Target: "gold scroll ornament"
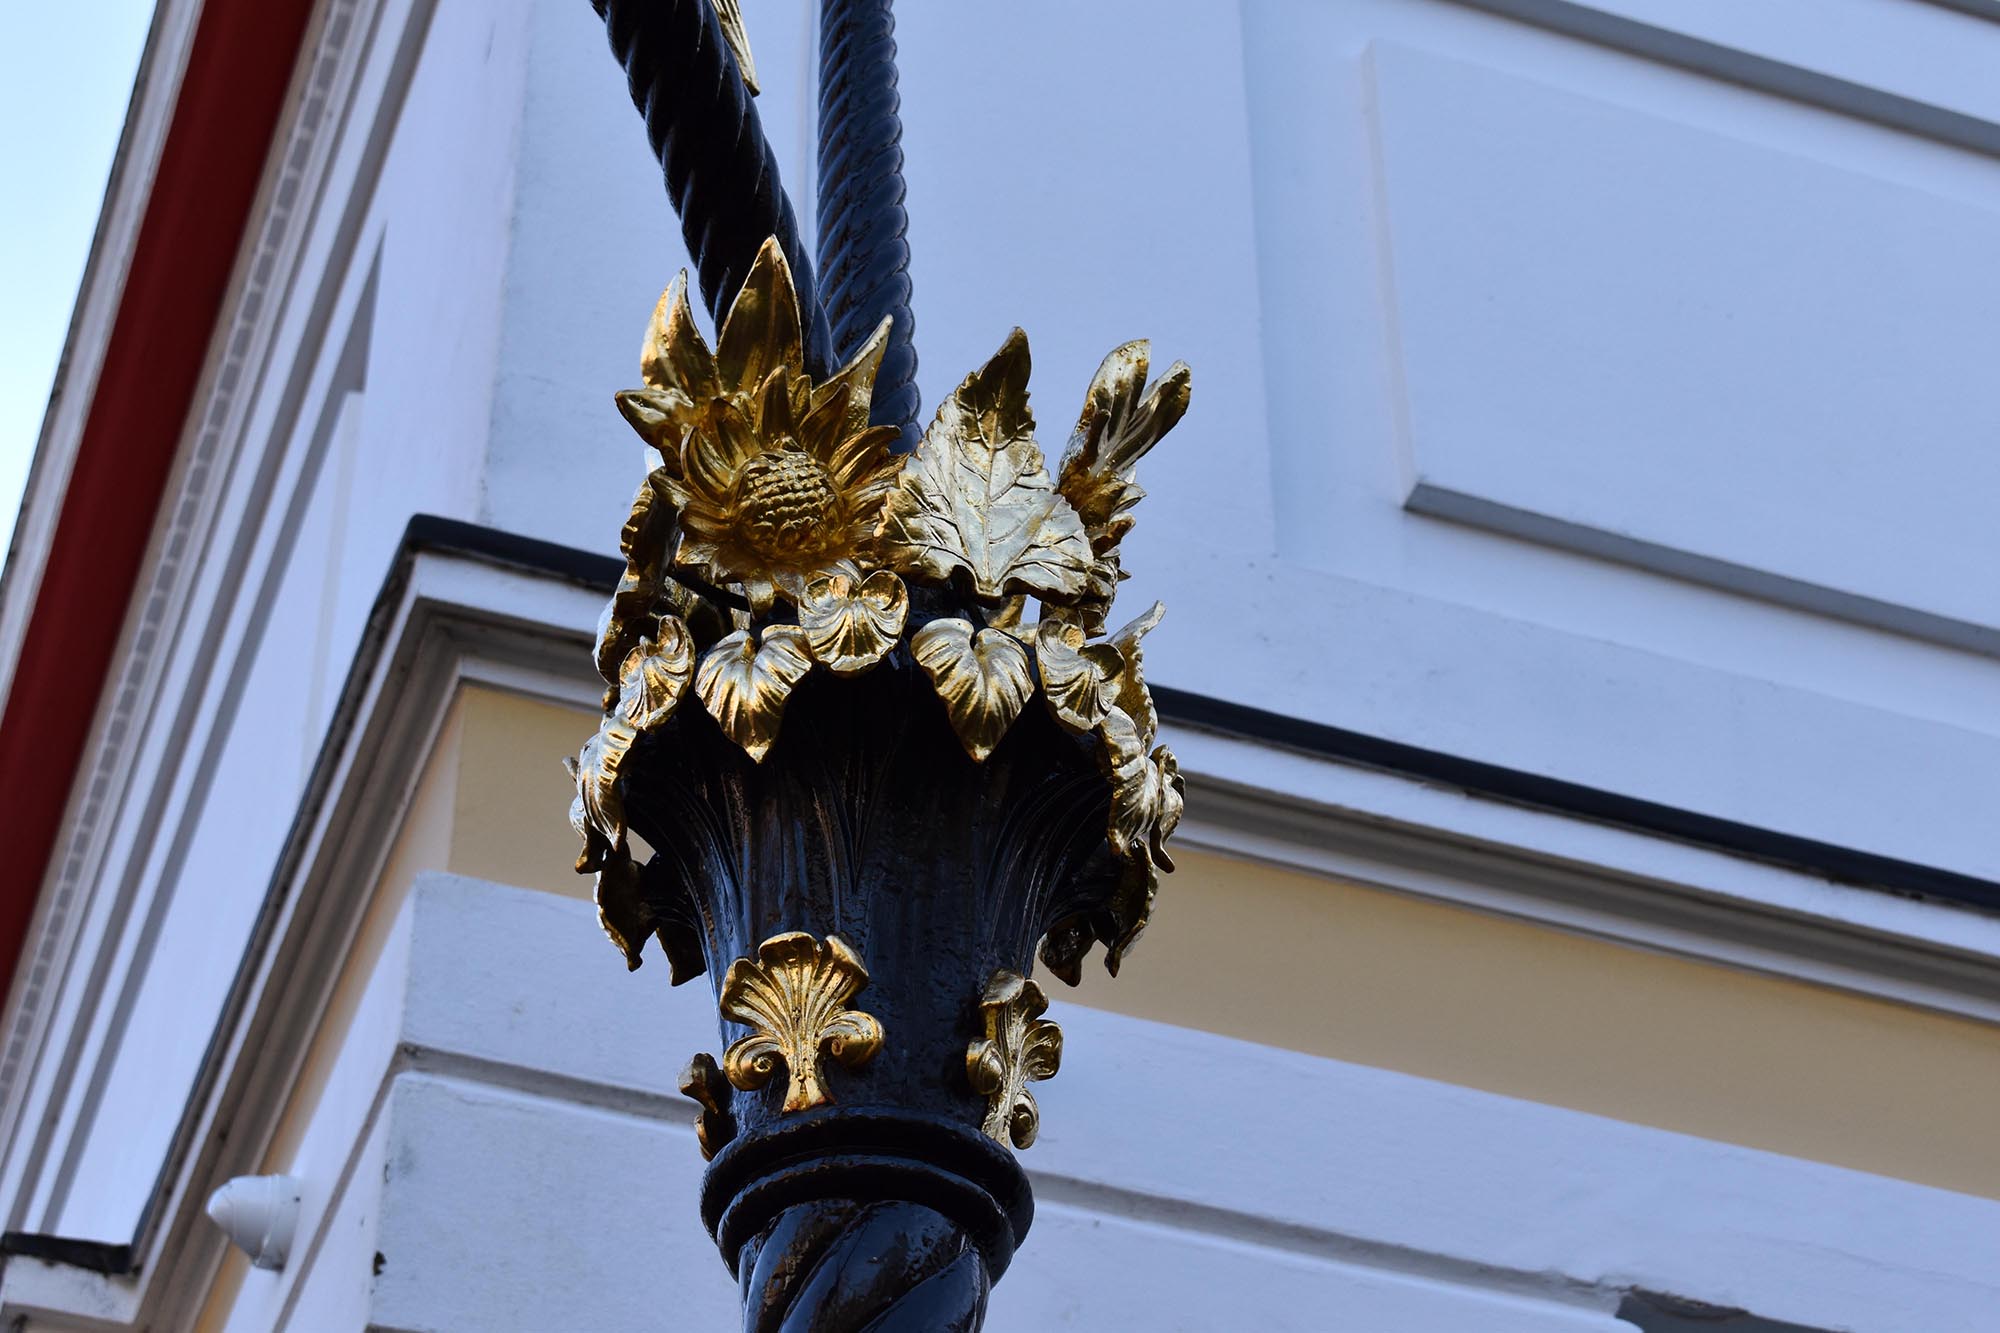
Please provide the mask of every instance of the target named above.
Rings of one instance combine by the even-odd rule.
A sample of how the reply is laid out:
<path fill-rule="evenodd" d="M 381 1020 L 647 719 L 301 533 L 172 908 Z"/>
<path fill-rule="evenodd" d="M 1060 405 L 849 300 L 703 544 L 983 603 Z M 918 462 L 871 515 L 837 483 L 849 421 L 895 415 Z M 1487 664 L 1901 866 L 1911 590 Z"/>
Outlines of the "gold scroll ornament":
<path fill-rule="evenodd" d="M 1040 1018 L 1049 1005 L 1039 985 L 1013 972 L 999 969 L 988 982 L 980 1004 L 985 1036 L 969 1045 L 966 1057 L 967 1076 L 975 1092 L 988 1097 L 988 1109 L 982 1128 L 992 1139 L 1024 1149 L 1033 1144 L 1039 1130 L 1039 1108 L 1027 1084 L 1051 1078 L 1059 1070 L 1063 1036 L 1056 1023 Z"/>
<path fill-rule="evenodd" d="M 739 959 L 732 964 L 719 994 L 723 1017 L 750 1027 L 753 1031 L 728 1047 L 722 1066 L 730 1084 L 747 1092 L 763 1087 L 783 1064 L 788 1080 L 782 1111 L 789 1113 L 823 1105 L 831 1100 L 821 1082 L 819 1061 L 823 1051 L 849 1068 L 859 1068 L 878 1052 L 884 1039 L 881 1025 L 874 1016 L 848 1007 L 848 1001 L 868 984 L 868 972 L 852 949 L 836 935 L 819 942 L 806 932 L 790 932 L 767 939 L 759 947 L 757 960 Z"/>

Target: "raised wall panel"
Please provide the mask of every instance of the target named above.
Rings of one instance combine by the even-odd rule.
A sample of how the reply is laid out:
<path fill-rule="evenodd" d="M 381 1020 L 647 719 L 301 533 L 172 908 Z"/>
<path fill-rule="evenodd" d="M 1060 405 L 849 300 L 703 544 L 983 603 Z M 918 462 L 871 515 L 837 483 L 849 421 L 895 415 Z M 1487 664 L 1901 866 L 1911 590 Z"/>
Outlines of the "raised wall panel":
<path fill-rule="evenodd" d="M 1413 507 L 1886 627 L 1998 649 L 2000 619 L 2000 320 L 2000 212 L 1825 161 L 1408 47 L 1382 46 L 1372 53 L 1399 348 L 1417 487 Z"/>

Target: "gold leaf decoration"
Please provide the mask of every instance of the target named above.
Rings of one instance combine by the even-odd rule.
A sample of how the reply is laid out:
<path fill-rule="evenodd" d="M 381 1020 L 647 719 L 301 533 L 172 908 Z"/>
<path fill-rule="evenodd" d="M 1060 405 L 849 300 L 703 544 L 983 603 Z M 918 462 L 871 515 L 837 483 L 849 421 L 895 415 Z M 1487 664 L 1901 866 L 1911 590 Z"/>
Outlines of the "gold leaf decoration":
<path fill-rule="evenodd" d="M 678 1086 L 683 1094 L 703 1108 L 696 1125 L 697 1140 L 704 1160 L 712 1160 L 719 1148 L 734 1135 L 734 1120 L 730 1112 L 731 1088 L 713 1056 L 705 1052 L 700 1052 L 691 1058 L 681 1073 Z"/>
<path fill-rule="evenodd" d="M 900 577 L 889 571 L 879 570 L 860 583 L 845 574 L 820 579 L 807 586 L 799 607 L 799 622 L 806 635 L 814 659 L 838 675 L 854 675 L 875 665 L 899 640 L 906 621 L 909 605 L 908 591 Z"/>
<path fill-rule="evenodd" d="M 1158 727 L 1157 713 L 1144 679 L 1141 640 L 1164 616 L 1164 606 L 1156 602 L 1148 611 L 1110 637 L 1107 644 L 1119 658 L 1119 667 L 1109 683 L 1110 706 L 1099 727 L 1113 787 L 1109 833 L 1114 850 L 1122 857 L 1145 853 L 1134 849 L 1149 843 L 1166 807 L 1165 782 L 1152 751 Z"/>
<path fill-rule="evenodd" d="M 1117 931 L 1107 943 L 1105 962 L 1108 973 L 1116 978 L 1124 961 L 1149 923 L 1157 895 L 1159 870 L 1149 858 L 1142 856 L 1124 861 L 1119 883 L 1110 900 L 1109 915 Z"/>
<path fill-rule="evenodd" d="M 626 839 L 622 790 L 619 784 L 619 771 L 639 732 L 616 712 L 604 716 L 596 733 L 584 745 L 578 757 L 567 764 L 579 791 L 572 808 L 573 818 L 580 814 L 587 841 L 585 852 L 576 865 L 580 872 L 600 869 L 605 851 L 623 849 Z"/>
<path fill-rule="evenodd" d="M 1040 1018 L 1049 1005 L 1039 985 L 1013 972 L 999 969 L 989 980 L 979 1004 L 985 1036 L 969 1045 L 965 1062 L 972 1089 L 989 1100 L 982 1128 L 991 1138 L 1023 1150 L 1032 1145 L 1039 1133 L 1039 1108 L 1027 1084 L 1055 1076 L 1061 1064 L 1062 1034 L 1056 1023 Z"/>
<path fill-rule="evenodd" d="M 1087 629 L 1101 630 L 1118 582 L 1126 576 L 1121 566 L 1120 543 L 1133 524 L 1132 511 L 1145 494 L 1135 481 L 1136 463 L 1185 416 L 1191 398 L 1191 370 L 1178 361 L 1149 388 L 1150 343 L 1140 339 L 1115 349 L 1102 363 L 1087 393 L 1085 404 L 1058 470 L 1057 488 L 1080 516 L 1091 544 L 1092 560 L 1086 591 L 1077 606 Z"/>
<path fill-rule="evenodd" d="M 695 691 L 723 730 L 755 760 L 761 762 L 778 735 L 783 709 L 794 686 L 808 674 L 812 665 L 804 633 L 798 626 L 775 625 L 763 630 L 761 644 L 752 631 L 737 631 L 723 638 L 703 657 L 695 677 Z"/>
<path fill-rule="evenodd" d="M 818 1067 L 822 1050 L 849 1068 L 859 1068 L 875 1055 L 884 1041 L 881 1025 L 872 1015 L 848 1007 L 848 1002 L 868 984 L 868 975 L 858 956 L 836 935 L 821 943 L 805 932 L 791 932 L 767 939 L 759 947 L 757 960 L 739 959 L 732 964 L 719 993 L 722 1016 L 752 1028 L 751 1034 L 731 1044 L 722 1065 L 732 1086 L 750 1092 L 767 1084 L 781 1063 L 789 1075 L 783 1111 L 789 1113 L 828 1103 Z"/>
<path fill-rule="evenodd" d="M 670 719 L 694 674 L 694 643 L 684 621 L 670 615 L 659 619 L 657 635 L 643 639 L 631 649 L 620 670 L 619 714 L 639 731 L 652 731 Z"/>
<path fill-rule="evenodd" d="M 646 904 L 641 886 L 641 870 L 628 855 L 615 854 L 608 857 L 596 876 L 594 896 L 602 929 L 626 958 L 629 971 L 641 967 L 643 944 L 654 928 L 651 910 Z"/>
<path fill-rule="evenodd" d="M 716 13 L 723 35 L 735 58 L 742 81 L 752 96 L 758 95 L 760 90 L 739 0 L 715 0 Z"/>
<path fill-rule="evenodd" d="M 912 653 L 930 678 L 967 753 L 977 762 L 985 760 L 999 743 L 1035 689 L 1026 648 L 1005 632 L 988 628 L 978 629 L 962 618 L 931 621 L 912 638 Z"/>
<path fill-rule="evenodd" d="M 1113 701 L 1114 687 L 1112 681 L 1123 667 L 1123 658 L 1113 644 L 1087 644 L 1082 627 L 1060 620 L 1044 619 L 1036 628 L 1036 663 L 1045 699 L 1053 715 L 1068 729 L 1080 733 L 1092 731 L 1102 723 Z"/>
<path fill-rule="evenodd" d="M 836 571 L 860 576 L 859 560 L 869 546 L 902 461 L 889 451 L 898 431 L 867 424 L 873 381 L 887 343 L 887 321 L 844 368 L 816 387 L 803 371 L 799 305 L 783 252 L 772 239 L 760 249 L 711 352 L 695 326 L 684 273 L 664 294 L 649 326 L 641 368 L 647 387 L 618 395 L 619 409 L 664 460 L 653 481 L 680 519 L 670 561 L 719 584 L 740 586 L 756 614 L 767 613 L 780 593 L 796 601 L 811 580 Z"/>
<path fill-rule="evenodd" d="M 1093 557 L 1080 518 L 1053 487 L 1034 439 L 1027 390 L 1030 362 L 1026 337 L 1018 328 L 985 367 L 969 376 L 940 408 L 921 444 L 904 464 L 884 510 L 880 529 L 884 553 L 896 568 L 944 582 L 962 570 L 977 597 L 997 601 L 1015 593 L 1030 593 L 1063 602 L 1083 593 Z"/>
<path fill-rule="evenodd" d="M 1120 876 L 1110 896 L 1073 905 L 1049 927 L 1040 954 L 1053 973 L 1072 981 L 1093 941 L 1105 942 L 1113 972 L 1145 924 L 1185 801 L 1185 783 L 1160 731 L 1139 648 L 1160 606 L 1110 636 L 1104 634 L 1138 500 L 1137 463 L 1188 411 L 1190 371 L 1178 362 L 1150 384 L 1150 345 L 1140 340 L 1115 349 L 1099 367 L 1053 479 L 1029 409 L 1029 342 L 1019 329 L 939 407 L 919 447 L 907 459 L 890 452 L 899 428 L 871 424 L 873 390 L 890 338 L 887 320 L 838 372 L 818 382 L 805 372 L 802 307 L 776 239 L 764 243 L 710 344 L 698 328 L 685 272 L 659 298 L 645 332 L 640 386 L 617 395 L 618 409 L 660 458 L 635 497 L 620 542 L 627 566 L 599 624 L 594 659 L 608 686 L 603 723 L 570 767 L 577 788 L 571 815 L 585 843 L 578 869 L 596 873 L 600 920 L 633 966 L 646 934 L 659 933 L 677 973 L 705 966 L 683 922 L 651 920 L 628 850 L 620 770 L 644 734 L 646 762 L 668 762 L 680 729 L 667 727 L 691 688 L 725 733 L 758 763 L 774 748 L 788 699 L 817 663 L 839 677 L 870 671 L 905 644 L 943 702 L 956 736 L 976 763 L 990 757 L 1038 689 L 1060 727 L 1093 738 L 1111 793 L 1106 829 Z M 994 1131 L 1021 1145 L 1033 1136 L 1033 1098 L 1009 1094 L 992 1028 L 977 1077 L 1005 1093 Z M 731 1070 L 695 1084 L 702 1092 L 785 1061 L 806 1066 L 800 1096 L 815 1097 L 814 1054 L 744 1046 Z M 748 82 L 755 78 L 736 0 L 716 0 L 718 18 Z M 826 955 L 813 968 L 841 970 L 840 946 L 805 943 Z M 798 957 L 771 976 L 806 977 Z M 1040 995 L 1025 981 L 1003 1003 Z"/>

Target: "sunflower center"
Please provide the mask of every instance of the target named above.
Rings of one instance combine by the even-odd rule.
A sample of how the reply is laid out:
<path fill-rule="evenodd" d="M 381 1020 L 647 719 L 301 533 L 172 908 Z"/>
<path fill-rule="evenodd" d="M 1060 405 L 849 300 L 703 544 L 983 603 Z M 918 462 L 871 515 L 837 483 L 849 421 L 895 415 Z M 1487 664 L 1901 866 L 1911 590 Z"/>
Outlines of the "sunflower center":
<path fill-rule="evenodd" d="M 815 535 L 834 518 L 839 498 L 828 471 L 808 454 L 783 448 L 760 453 L 743 466 L 736 485 L 736 500 L 749 544 L 768 559 L 802 555 L 814 545 Z"/>

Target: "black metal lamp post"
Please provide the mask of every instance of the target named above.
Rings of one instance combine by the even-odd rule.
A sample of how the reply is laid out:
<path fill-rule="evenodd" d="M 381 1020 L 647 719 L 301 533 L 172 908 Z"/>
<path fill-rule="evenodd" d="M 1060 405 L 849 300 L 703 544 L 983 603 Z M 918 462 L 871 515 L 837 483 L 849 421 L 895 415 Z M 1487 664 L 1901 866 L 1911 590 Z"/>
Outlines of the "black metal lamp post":
<path fill-rule="evenodd" d="M 1013 1151 L 1033 1143 L 1039 1118 L 1029 1084 L 1057 1072 L 1061 1040 L 1031 973 L 1035 960 L 1073 985 L 1089 947 L 1104 942 L 1112 971 L 1145 922 L 1183 793 L 1142 677 L 1140 641 L 1159 609 L 1107 636 L 1122 539 L 1139 496 L 1132 466 L 1186 411 L 1185 366 L 1149 385 L 1146 345 L 1129 343 L 1105 360 L 1055 477 L 1046 472 L 1027 409 L 1028 345 L 1019 331 L 918 429 L 890 0 L 823 0 L 818 284 L 751 101 L 753 72 L 734 0 L 595 0 L 644 117 L 720 337 L 712 350 L 696 328 L 683 283 L 655 311 L 639 388 L 618 395 L 625 417 L 661 455 L 622 533 L 627 572 L 601 626 L 597 663 L 608 684 L 603 721 L 577 760 L 576 821 L 606 929 L 635 968 L 649 936 L 661 940 L 675 982 L 710 975 L 728 1047 L 690 1061 L 682 1088 L 702 1105 L 703 1218 L 742 1285 L 745 1330 L 972 1330 L 1030 1223 L 1033 1201 Z"/>

